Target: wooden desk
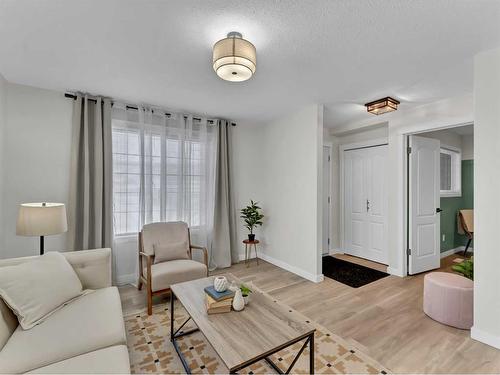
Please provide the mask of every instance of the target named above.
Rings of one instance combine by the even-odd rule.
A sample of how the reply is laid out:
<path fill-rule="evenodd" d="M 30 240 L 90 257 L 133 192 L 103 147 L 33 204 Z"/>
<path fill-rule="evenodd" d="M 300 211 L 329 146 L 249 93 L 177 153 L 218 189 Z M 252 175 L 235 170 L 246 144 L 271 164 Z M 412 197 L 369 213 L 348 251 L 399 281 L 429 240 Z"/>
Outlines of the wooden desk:
<path fill-rule="evenodd" d="M 268 357 L 304 339 L 304 343 L 288 370 L 292 369 L 304 349 L 309 345 L 310 351 L 310 373 L 314 374 L 314 336 L 315 328 L 310 324 L 294 317 L 287 308 L 278 303 L 270 296 L 254 288 L 252 295 L 252 301 L 240 312 L 232 311 L 228 313 L 208 315 L 205 306 L 205 296 L 204 287 L 213 284 L 213 277 L 200 279 L 172 285 L 171 306 L 171 340 L 180 358 L 187 373 L 191 372 L 176 342 L 178 337 L 200 330 L 232 374 L 260 360 L 266 360 L 277 372 L 283 373 Z M 190 316 L 175 332 L 173 314 L 175 297 L 179 300 Z M 179 333 L 181 329 L 191 318 L 197 326 L 197 329 Z M 238 285 L 242 282 L 231 275 L 226 275 L 230 282 L 235 281 Z"/>

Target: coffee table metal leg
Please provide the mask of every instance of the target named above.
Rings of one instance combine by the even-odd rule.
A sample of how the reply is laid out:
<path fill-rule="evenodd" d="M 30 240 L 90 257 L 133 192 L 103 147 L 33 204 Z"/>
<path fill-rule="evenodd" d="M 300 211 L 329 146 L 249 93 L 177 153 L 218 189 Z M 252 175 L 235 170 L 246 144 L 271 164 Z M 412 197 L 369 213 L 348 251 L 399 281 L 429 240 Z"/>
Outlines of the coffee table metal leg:
<path fill-rule="evenodd" d="M 171 330 L 170 335 L 170 341 L 173 342 L 174 340 L 174 303 L 175 295 L 172 290 L 170 293 L 170 313 L 171 317 L 170 322 L 171 323 L 170 326 Z"/>
<path fill-rule="evenodd" d="M 313 332 L 310 336 L 309 343 L 310 358 L 309 360 L 310 370 L 310 374 L 314 374 L 314 357 L 315 351 L 314 338 L 314 334 Z"/>
<path fill-rule="evenodd" d="M 190 316 L 184 321 L 176 331 L 174 331 L 174 324 L 175 320 L 174 316 L 174 312 L 175 304 L 174 306 L 175 299 L 175 295 L 171 290 L 171 300 L 170 307 L 171 305 L 170 316 L 171 314 L 170 323 L 171 330 L 170 335 L 170 339 L 178 355 L 187 374 L 191 374 L 191 371 L 187 363 L 185 358 L 177 344 L 177 338 L 190 334 L 199 330 L 197 327 L 186 331 L 180 331 L 191 318 Z"/>

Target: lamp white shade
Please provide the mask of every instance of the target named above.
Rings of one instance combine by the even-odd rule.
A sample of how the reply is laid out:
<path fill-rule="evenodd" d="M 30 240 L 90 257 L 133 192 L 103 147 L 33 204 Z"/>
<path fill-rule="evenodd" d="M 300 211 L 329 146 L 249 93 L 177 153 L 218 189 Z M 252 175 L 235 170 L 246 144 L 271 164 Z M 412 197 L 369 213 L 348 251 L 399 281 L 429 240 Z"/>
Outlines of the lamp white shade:
<path fill-rule="evenodd" d="M 252 77 L 256 70 L 256 48 L 252 43 L 242 38 L 242 34 L 235 32 L 231 32 L 223 39 L 218 41 L 213 48 L 213 68 L 219 77 L 225 80 L 235 82 L 239 82 L 247 80 Z"/>
<path fill-rule="evenodd" d="M 67 231 L 67 222 L 65 205 L 61 203 L 25 203 L 20 205 L 17 219 L 16 234 L 23 236 L 42 236 L 59 234 Z"/>

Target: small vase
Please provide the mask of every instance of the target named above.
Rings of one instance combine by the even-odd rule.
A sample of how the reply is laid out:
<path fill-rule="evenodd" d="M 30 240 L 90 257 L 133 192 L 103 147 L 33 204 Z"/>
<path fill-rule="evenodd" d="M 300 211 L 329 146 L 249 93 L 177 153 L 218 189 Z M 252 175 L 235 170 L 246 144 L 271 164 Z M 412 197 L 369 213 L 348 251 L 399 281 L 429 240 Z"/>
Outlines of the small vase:
<path fill-rule="evenodd" d="M 219 276 L 214 278 L 214 289 L 218 292 L 223 292 L 227 290 L 228 286 L 228 282 L 226 277 L 224 276 Z"/>
<path fill-rule="evenodd" d="M 242 295 L 241 290 L 238 289 L 235 293 L 235 297 L 234 295 L 232 306 L 235 311 L 239 311 L 243 310 L 245 306 L 245 302 Z"/>
<path fill-rule="evenodd" d="M 250 301 L 250 295 L 244 295 L 243 298 L 246 306 L 247 304 L 248 306 L 248 304 Z"/>

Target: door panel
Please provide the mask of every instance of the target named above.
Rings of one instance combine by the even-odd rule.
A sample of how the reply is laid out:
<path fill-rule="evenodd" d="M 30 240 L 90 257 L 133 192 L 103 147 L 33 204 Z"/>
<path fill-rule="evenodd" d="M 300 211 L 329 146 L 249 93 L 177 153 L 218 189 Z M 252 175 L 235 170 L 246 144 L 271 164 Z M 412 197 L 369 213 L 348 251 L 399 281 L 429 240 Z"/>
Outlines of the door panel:
<path fill-rule="evenodd" d="M 436 210 L 440 204 L 440 140 L 416 136 L 410 136 L 410 144 L 411 148 L 409 170 L 409 241 L 411 255 L 409 255 L 409 274 L 415 274 L 440 267 L 440 218 Z"/>
<path fill-rule="evenodd" d="M 369 225 L 369 236 L 367 246 L 364 253 L 366 258 L 382 263 L 388 264 L 387 233 L 387 217 L 388 205 L 387 182 L 387 174 L 386 170 L 387 160 L 387 146 L 374 147 L 366 150 L 367 170 L 367 198 L 368 202 L 367 217 L 367 221 Z"/>
<path fill-rule="evenodd" d="M 344 187 L 345 194 L 344 209 L 345 213 L 344 228 L 344 241 L 345 247 L 344 251 L 353 255 L 360 256 L 365 246 L 365 231 L 366 212 L 364 174 L 364 162 L 363 155 L 356 150 L 344 152 Z"/>
<path fill-rule="evenodd" d="M 387 146 L 379 146 L 370 148 L 344 151 L 344 252 L 350 254 L 386 264 L 388 256 L 387 241 L 387 211 L 388 199 L 386 181 Z"/>

